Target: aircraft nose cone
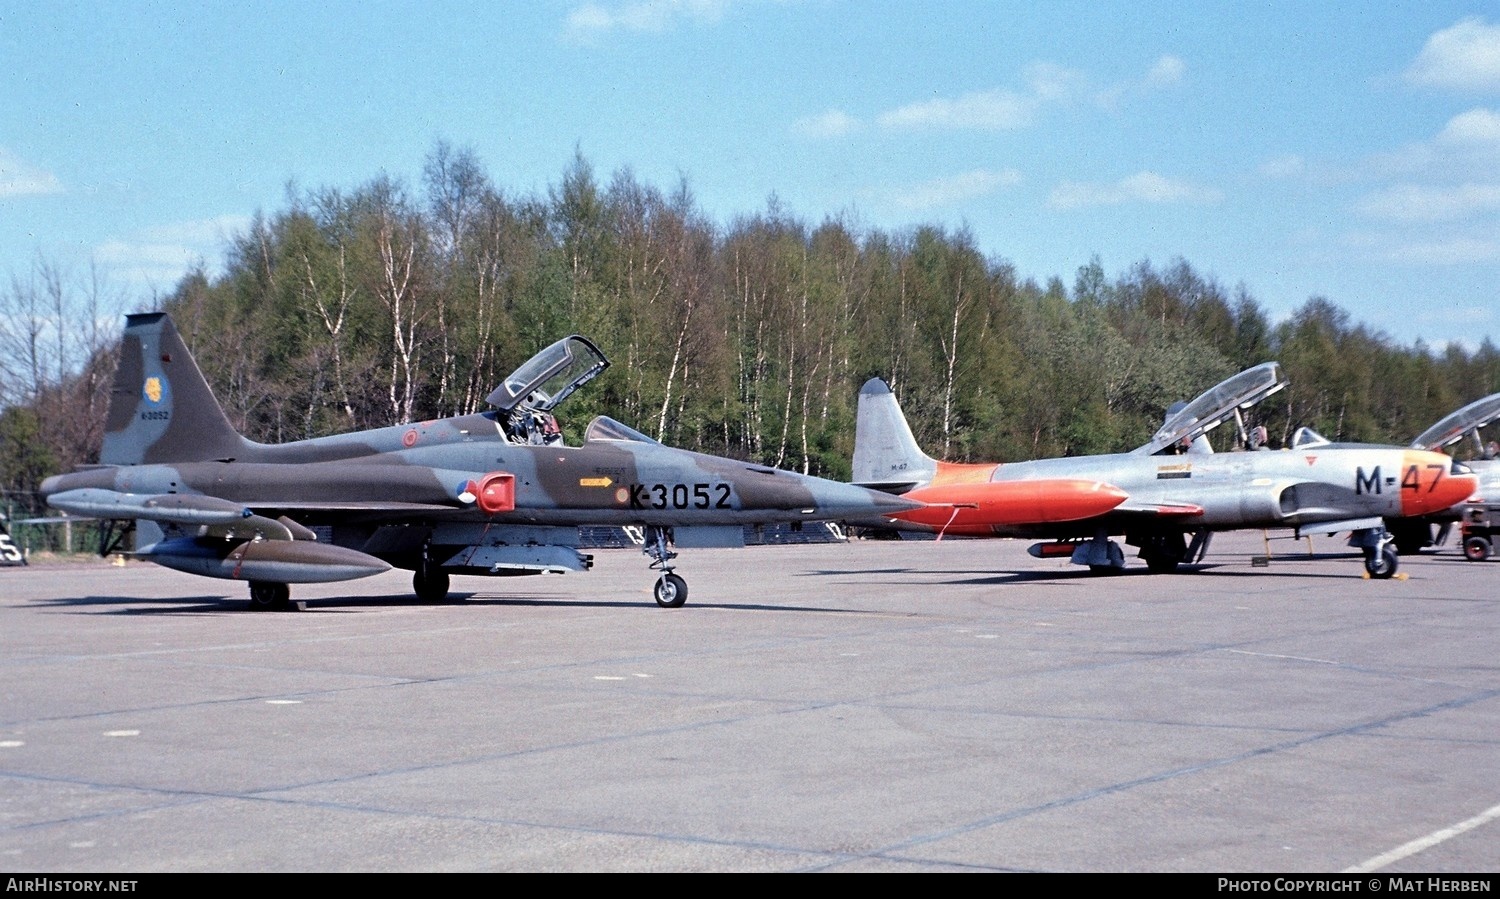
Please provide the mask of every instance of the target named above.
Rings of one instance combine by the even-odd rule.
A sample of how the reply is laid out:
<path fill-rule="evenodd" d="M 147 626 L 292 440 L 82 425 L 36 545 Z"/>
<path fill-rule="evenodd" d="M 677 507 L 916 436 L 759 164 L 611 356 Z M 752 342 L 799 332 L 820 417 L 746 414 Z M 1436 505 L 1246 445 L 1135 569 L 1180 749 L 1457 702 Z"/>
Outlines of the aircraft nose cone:
<path fill-rule="evenodd" d="M 901 497 L 860 488 L 870 495 L 870 500 L 876 512 L 885 515 L 889 515 L 921 508 L 926 504 Z"/>
<path fill-rule="evenodd" d="M 1451 462 L 1445 454 L 1428 452 L 1417 454 L 1416 465 L 1408 463 L 1408 471 L 1417 471 L 1415 489 L 1402 491 L 1401 511 L 1404 516 L 1417 516 L 1444 511 L 1465 502 L 1479 490 L 1479 477 L 1473 474 L 1449 474 Z M 1429 472 L 1438 472 L 1441 476 L 1429 481 L 1425 475 Z"/>
<path fill-rule="evenodd" d="M 871 515 L 887 515 L 922 507 L 922 503 L 883 493 L 854 485 L 819 479 L 812 479 L 818 482 L 809 486 L 817 515 L 833 518 L 848 518 L 867 517 Z"/>
<path fill-rule="evenodd" d="M 1441 482 L 1434 488 L 1427 511 L 1441 511 L 1469 500 L 1479 489 L 1479 478 L 1475 475 L 1467 474 L 1465 475 L 1453 475 Z"/>

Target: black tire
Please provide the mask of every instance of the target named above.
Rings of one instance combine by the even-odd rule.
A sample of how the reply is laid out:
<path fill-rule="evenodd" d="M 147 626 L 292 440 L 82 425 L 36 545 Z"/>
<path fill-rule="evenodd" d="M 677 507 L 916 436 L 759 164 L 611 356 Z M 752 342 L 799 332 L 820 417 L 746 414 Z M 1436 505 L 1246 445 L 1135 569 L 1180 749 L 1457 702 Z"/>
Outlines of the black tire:
<path fill-rule="evenodd" d="M 1418 554 L 1428 547 L 1435 545 L 1432 535 L 1432 527 L 1426 523 L 1401 521 L 1394 524 L 1390 529 L 1394 538 L 1396 548 L 1400 554 L 1411 555 Z"/>
<path fill-rule="evenodd" d="M 669 573 L 661 576 L 656 583 L 654 590 L 654 596 L 658 605 L 664 608 L 677 608 L 685 604 L 688 594 L 688 590 L 685 580 L 675 574 Z"/>
<path fill-rule="evenodd" d="M 1471 536 L 1464 541 L 1463 550 L 1465 557 L 1471 561 L 1485 561 L 1489 556 L 1492 549 L 1490 542 L 1482 536 Z"/>
<path fill-rule="evenodd" d="M 290 607 L 290 589 L 288 584 L 276 582 L 258 581 L 251 581 L 249 585 L 250 593 L 250 608 L 255 611 L 277 611 L 284 610 Z"/>
<path fill-rule="evenodd" d="M 445 601 L 448 597 L 450 586 L 450 578 L 447 572 L 440 570 L 424 570 L 420 567 L 413 575 L 413 588 L 418 599 L 425 603 L 439 603 Z"/>
<path fill-rule="evenodd" d="M 1188 552 L 1184 534 L 1162 534 L 1148 538 L 1141 551 L 1140 555 L 1146 563 L 1148 570 L 1153 573 L 1171 573 L 1176 571 Z"/>
<path fill-rule="evenodd" d="M 1395 574 L 1399 566 L 1399 556 L 1396 549 L 1390 546 L 1385 546 L 1378 550 L 1366 550 L 1364 566 L 1369 576 L 1374 579 L 1389 579 Z"/>

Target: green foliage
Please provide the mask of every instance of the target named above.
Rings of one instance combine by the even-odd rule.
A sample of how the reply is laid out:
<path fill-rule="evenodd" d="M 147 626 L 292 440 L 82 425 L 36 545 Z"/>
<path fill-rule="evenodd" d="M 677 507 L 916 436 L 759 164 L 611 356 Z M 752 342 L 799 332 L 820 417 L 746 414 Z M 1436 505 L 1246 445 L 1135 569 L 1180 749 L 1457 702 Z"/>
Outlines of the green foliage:
<path fill-rule="evenodd" d="M 33 408 L 13 406 L 0 411 L 0 491 L 22 493 L 35 491 L 43 479 L 56 472 L 58 460 L 43 439 L 43 431 L 38 414 Z"/>
<path fill-rule="evenodd" d="M 1275 327 L 1243 286 L 1230 292 L 1179 258 L 1162 270 L 1142 260 L 1112 280 L 1097 255 L 1075 273 L 1071 291 L 1061 276 L 1020 283 L 1010 263 L 982 255 L 970 233 L 926 225 L 892 234 L 831 217 L 813 228 L 770 198 L 764 209 L 720 226 L 705 219 L 685 182 L 666 192 L 623 169 L 603 180 L 580 153 L 541 196 L 510 195 L 495 186 L 472 151 L 439 142 L 429 154 L 417 189 L 383 173 L 352 189 L 289 190 L 285 209 L 259 215 L 233 240 L 220 275 L 192 272 L 164 300 L 236 425 L 256 440 L 278 441 L 482 410 L 489 390 L 538 348 L 574 331 L 593 338 L 615 365 L 562 409 L 565 434 L 575 442 L 592 416 L 605 413 L 672 444 L 843 478 L 849 471 L 857 390 L 869 376 L 886 378 L 903 402 L 917 438 L 935 454 L 960 462 L 1125 451 L 1149 439 L 1171 403 L 1190 398 L 1234 371 L 1277 358 L 1287 370 L 1292 387 L 1251 414 L 1283 442 L 1297 425 L 1311 425 L 1331 438 L 1404 443 L 1451 408 L 1500 389 L 1500 351 L 1488 340 L 1473 354 L 1451 345 L 1439 355 L 1371 333 L 1326 299 L 1314 298 Z M 59 415 L 0 414 L 4 485 L 19 490 L 81 454 L 48 435 Z"/>

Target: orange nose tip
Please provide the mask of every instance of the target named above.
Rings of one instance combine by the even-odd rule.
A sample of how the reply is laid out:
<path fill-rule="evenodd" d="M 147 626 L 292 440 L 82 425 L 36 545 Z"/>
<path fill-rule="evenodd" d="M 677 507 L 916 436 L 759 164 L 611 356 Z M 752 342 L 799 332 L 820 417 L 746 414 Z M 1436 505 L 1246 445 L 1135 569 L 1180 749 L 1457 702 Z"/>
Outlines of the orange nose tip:
<path fill-rule="evenodd" d="M 1443 511 L 1468 500 L 1478 489 L 1479 479 L 1474 475 L 1450 475 L 1427 490 L 1418 489 L 1413 495 L 1403 496 L 1402 508 L 1403 514 L 1410 516 L 1423 515 Z"/>
<path fill-rule="evenodd" d="M 1419 452 L 1407 454 L 1405 463 L 1410 483 L 1403 479 L 1403 487 L 1401 504 L 1402 514 L 1406 516 L 1419 516 L 1443 511 L 1466 501 L 1478 490 L 1479 480 L 1475 474 L 1451 474 L 1451 459 L 1442 453 Z"/>

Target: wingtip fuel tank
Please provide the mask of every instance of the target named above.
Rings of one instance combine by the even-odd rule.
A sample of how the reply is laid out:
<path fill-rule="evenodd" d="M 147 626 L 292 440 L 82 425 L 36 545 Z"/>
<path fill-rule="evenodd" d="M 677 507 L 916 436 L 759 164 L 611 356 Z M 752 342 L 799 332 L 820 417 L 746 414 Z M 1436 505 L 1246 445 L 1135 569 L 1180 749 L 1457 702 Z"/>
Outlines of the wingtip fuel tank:
<path fill-rule="evenodd" d="M 886 514 L 900 520 L 929 526 L 950 534 L 991 535 L 994 529 L 1035 522 L 1050 523 L 1076 521 L 1102 515 L 1117 507 L 1128 498 L 1128 493 L 1114 486 L 1095 480 L 1057 478 L 1022 481 L 996 481 L 928 486 L 910 491 L 903 497 L 926 504 L 916 509 Z"/>

